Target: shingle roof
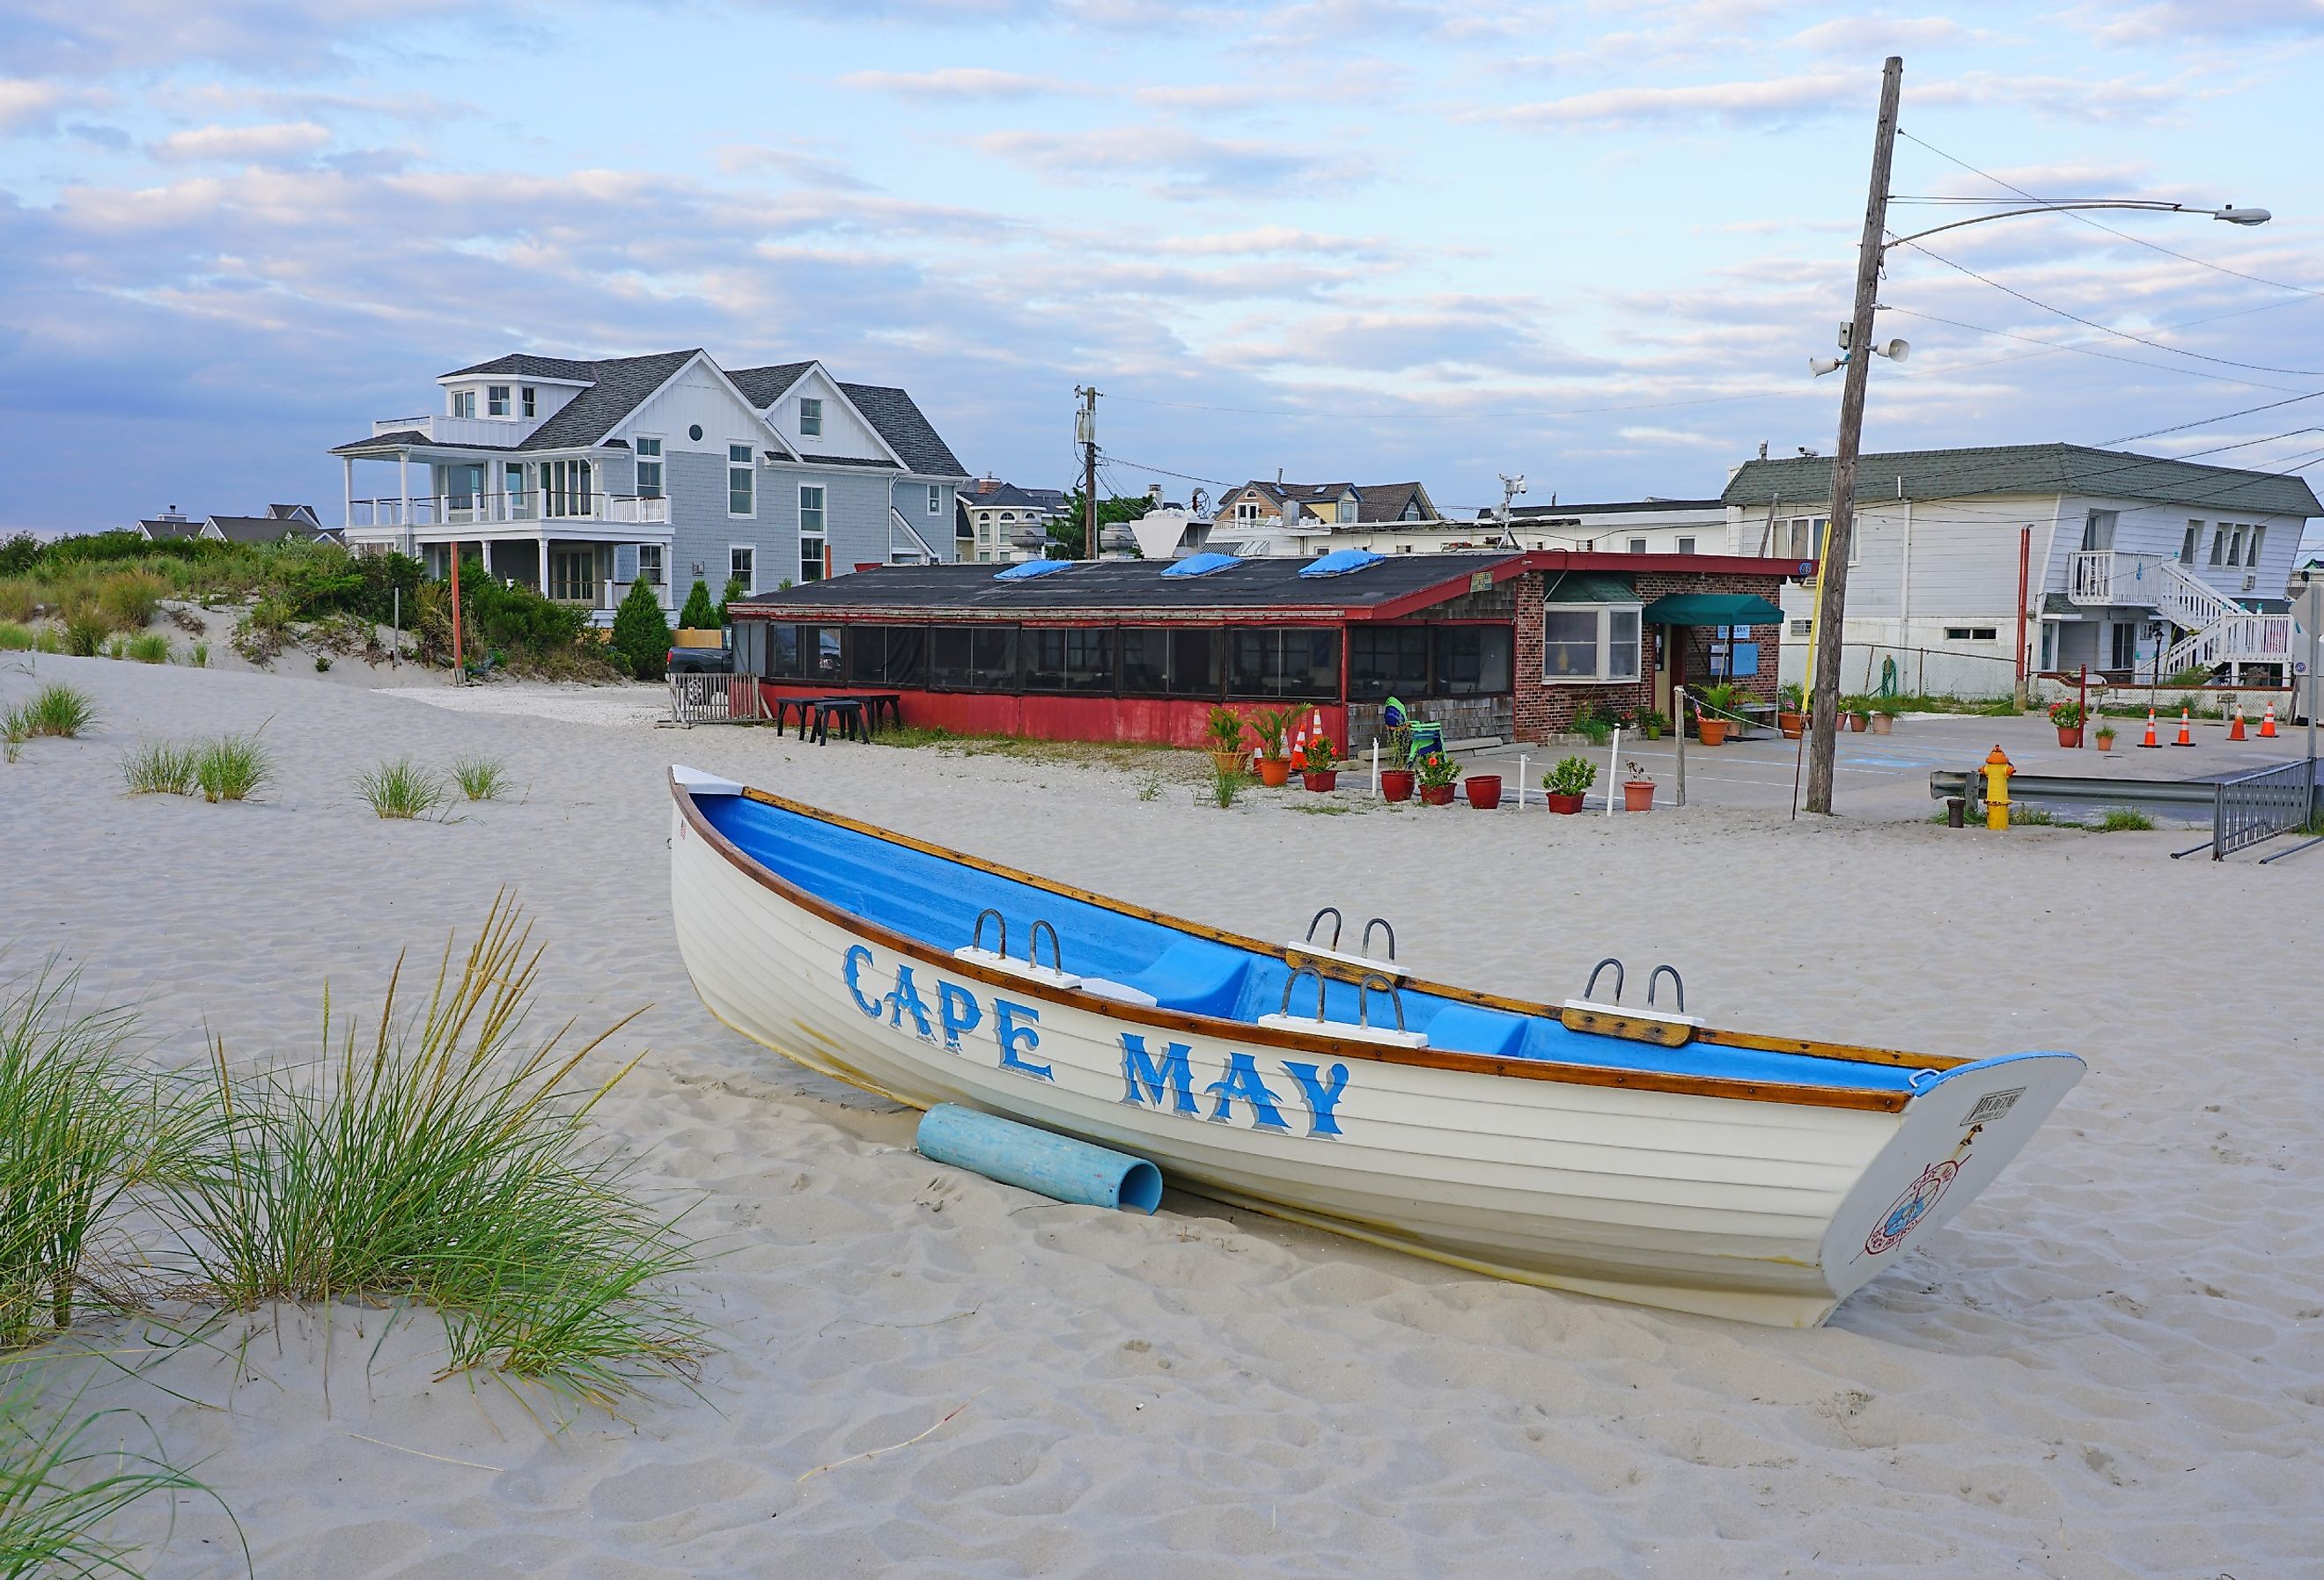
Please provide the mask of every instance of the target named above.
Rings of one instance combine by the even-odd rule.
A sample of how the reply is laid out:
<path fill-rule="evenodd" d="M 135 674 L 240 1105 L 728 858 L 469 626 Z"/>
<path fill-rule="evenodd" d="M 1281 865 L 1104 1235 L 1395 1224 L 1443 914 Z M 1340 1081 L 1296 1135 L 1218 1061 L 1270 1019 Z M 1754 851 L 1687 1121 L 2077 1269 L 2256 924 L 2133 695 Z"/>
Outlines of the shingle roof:
<path fill-rule="evenodd" d="M 965 476 L 966 470 L 928 422 L 908 393 L 900 388 L 843 383 L 838 387 L 874 427 L 911 471 L 929 476 Z"/>
<path fill-rule="evenodd" d="M 799 362 L 730 371 L 729 376 L 754 407 L 765 411 L 814 364 L 808 362 Z"/>
<path fill-rule="evenodd" d="M 518 448 L 528 451 L 595 445 L 699 352 L 690 349 L 575 365 L 590 369 L 591 385 L 547 419 Z"/>
<path fill-rule="evenodd" d="M 148 539 L 161 541 L 189 539 L 200 532 L 202 522 L 183 518 L 140 519 L 137 525 Z"/>
<path fill-rule="evenodd" d="M 814 465 L 869 469 L 893 470 L 893 464 L 886 459 L 811 454 L 802 452 L 799 457 L 801 461 Z"/>
<path fill-rule="evenodd" d="M 2310 485 L 2300 477 L 2062 444 L 2043 444 L 1865 455 L 1859 461 L 1858 498 L 1932 499 L 1995 494 L 2082 494 L 2300 517 L 2324 515 Z M 1735 472 L 1721 497 L 1725 505 L 1761 505 L 1780 498 L 1804 504 L 1829 499 L 1833 462 L 1828 456 L 1750 461 Z"/>
<path fill-rule="evenodd" d="M 503 374 L 519 377 L 587 382 L 594 380 L 596 364 L 587 361 L 515 353 L 453 371 L 440 377 Z"/>
<path fill-rule="evenodd" d="M 249 517 L 212 515 L 208 522 L 228 541 L 246 543 L 274 543 L 288 538 L 308 541 L 321 535 L 318 528 L 309 522 L 275 517 Z"/>
<path fill-rule="evenodd" d="M 960 489 L 958 496 L 964 504 L 972 508 L 1003 507 L 1053 511 L 1060 508 L 1065 501 L 1062 491 L 1047 489 L 1028 489 L 995 479 L 975 479 Z"/>
<path fill-rule="evenodd" d="M 1408 505 L 1417 504 L 1422 519 L 1433 517 L 1434 513 L 1423 485 L 1416 482 L 1360 485 L 1357 490 L 1359 497 L 1359 521 L 1362 522 L 1391 522 L 1399 519 Z"/>

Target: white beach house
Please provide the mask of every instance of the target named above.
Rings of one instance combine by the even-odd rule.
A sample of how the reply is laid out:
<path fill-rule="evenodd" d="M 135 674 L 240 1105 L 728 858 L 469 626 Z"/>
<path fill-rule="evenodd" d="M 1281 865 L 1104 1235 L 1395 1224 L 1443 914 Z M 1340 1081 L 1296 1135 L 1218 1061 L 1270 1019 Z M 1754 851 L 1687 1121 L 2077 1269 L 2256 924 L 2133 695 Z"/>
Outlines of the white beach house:
<path fill-rule="evenodd" d="M 1867 455 L 1859 462 L 1857 526 L 1847 584 L 1843 686 L 1877 680 L 1884 660 L 1896 659 L 1898 688 L 1972 696 L 2006 694 L 2015 682 L 2022 608 L 2025 662 L 2031 671 L 2089 669 L 2120 681 L 2165 678 L 2193 668 L 2275 679 L 2290 651 L 2292 622 L 2282 593 L 2307 521 L 2324 513 L 2309 484 L 2295 476 L 2056 443 Z M 1751 460 L 1734 472 L 1723 494 L 1735 553 L 1813 560 L 1830 514 L 1831 457 Z M 1803 673 L 1815 584 L 1786 587 L 1783 678 Z"/>
<path fill-rule="evenodd" d="M 446 571 L 454 544 L 480 556 L 491 572 L 593 610 L 602 622 L 641 578 L 674 608 L 696 577 L 716 594 L 733 577 L 753 593 L 875 565 L 952 560 L 955 494 L 968 475 L 905 390 L 839 382 L 816 361 L 726 371 L 696 349 L 594 361 L 512 354 L 440 375 L 433 411 L 373 421 L 373 435 L 333 448 L 346 467 L 346 538 L 356 550 L 393 549 L 422 558 L 435 575 Z M 357 488 L 359 463 L 373 485 Z"/>

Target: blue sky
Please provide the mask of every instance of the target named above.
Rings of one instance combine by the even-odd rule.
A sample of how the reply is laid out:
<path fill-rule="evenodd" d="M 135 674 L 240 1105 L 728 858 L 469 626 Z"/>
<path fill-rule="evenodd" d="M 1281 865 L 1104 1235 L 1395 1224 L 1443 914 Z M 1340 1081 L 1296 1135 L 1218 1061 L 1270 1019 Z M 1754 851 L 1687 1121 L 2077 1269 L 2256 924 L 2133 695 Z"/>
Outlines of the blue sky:
<path fill-rule="evenodd" d="M 1745 1 L 1547 6 L 1350 0 L 1241 6 L 1125 0 L 861 0 L 655 5 L 6 0 L 0 29 L 0 392 L 14 439 L 0 529 L 115 526 L 170 502 L 201 512 L 312 498 L 335 519 L 341 479 L 327 448 L 434 400 L 433 374 L 509 349 L 614 355 L 701 345 L 731 366 L 816 356 L 844 378 L 908 386 L 969 467 L 1037 485 L 1069 482 L 1072 386 L 1094 381 L 1111 481 L 1125 491 L 1180 478 L 1423 479 L 1448 510 L 1496 502 L 1498 471 L 1526 473 L 1532 501 L 1708 495 L 1750 454 L 1830 447 L 1840 381 L 1807 377 L 1847 308 L 1882 56 L 1906 59 L 1898 194 L 2095 196 L 2265 205 L 2279 217 L 2257 230 L 2181 217 L 2044 217 L 1973 229 L 1896 255 L 1879 333 L 1913 341 L 1909 365 L 1877 364 L 1867 445 L 1895 448 L 2058 439 L 2139 447 L 2284 469 L 2324 457 L 2324 401 L 2225 415 L 2324 389 L 2324 121 L 2313 79 L 2324 42 L 2324 0 L 1849 11 Z M 1896 229 L 1951 217 L 1908 207 Z"/>

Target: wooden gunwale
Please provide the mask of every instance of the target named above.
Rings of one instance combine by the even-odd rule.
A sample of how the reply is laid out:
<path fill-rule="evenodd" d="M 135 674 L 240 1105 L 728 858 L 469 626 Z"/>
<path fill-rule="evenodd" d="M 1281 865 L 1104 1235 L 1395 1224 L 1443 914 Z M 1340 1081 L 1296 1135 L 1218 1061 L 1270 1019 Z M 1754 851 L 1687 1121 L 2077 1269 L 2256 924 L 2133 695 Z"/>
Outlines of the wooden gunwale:
<path fill-rule="evenodd" d="M 1914 1093 L 1845 1087 L 1823 1087 L 1532 1059 L 1516 1059 L 1435 1049 L 1403 1049 L 1261 1027 L 1238 1021 L 1123 1003 L 981 966 L 830 903 L 752 859 L 710 823 L 688 790 L 672 776 L 671 790 L 687 825 L 727 861 L 759 884 L 822 919 L 918 961 L 1024 998 L 1061 1003 L 1117 1020 L 1231 1041 L 1330 1057 L 1560 1083 L 1872 1112 L 1902 1112 Z M 1033 887 L 1241 949 L 1283 958 L 1284 947 L 1044 878 L 747 786 L 740 792 L 746 799 Z M 1411 986 L 1453 999 L 1563 1021 L 1555 1008 L 1414 980 Z M 1910 1061 L 1934 1068 L 1936 1060 Z"/>

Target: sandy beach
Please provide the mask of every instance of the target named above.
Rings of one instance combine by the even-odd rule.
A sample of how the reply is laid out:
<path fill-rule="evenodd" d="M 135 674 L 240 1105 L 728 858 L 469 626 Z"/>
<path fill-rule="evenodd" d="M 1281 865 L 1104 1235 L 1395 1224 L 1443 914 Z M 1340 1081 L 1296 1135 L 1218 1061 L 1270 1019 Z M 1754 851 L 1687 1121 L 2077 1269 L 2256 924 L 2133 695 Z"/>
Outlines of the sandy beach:
<path fill-rule="evenodd" d="M 1800 1575 L 1892 1572 L 2083 1577 L 2313 1574 L 2324 1526 L 2324 1170 L 2318 1168 L 2314 937 L 2324 851 L 2271 867 L 2166 859 L 2184 833 L 1988 832 L 1716 808 L 1609 819 L 1372 808 L 1323 816 L 1318 798 L 1268 791 L 1219 812 L 1171 765 L 807 744 L 761 730 L 654 728 L 657 688 L 396 693 L 300 677 L 41 657 L 38 670 L 90 693 L 100 724 L 82 741 L 35 740 L 0 771 L 0 932 L 15 971 L 54 955 L 82 971 L 82 1002 L 134 1004 L 152 1059 L 315 1055 L 324 1006 L 368 1013 L 401 950 L 429 961 L 509 888 L 548 947 L 540 1014 L 592 1030 L 647 1004 L 602 1063 L 650 1051 L 598 1113 L 715 1252 L 682 1290 L 715 1337 L 696 1389 L 665 1386 L 618 1420 L 473 1378 L 437 1381 L 430 1320 L 346 1307 L 237 1317 L 158 1360 L 132 1320 L 100 1326 L 143 1375 L 90 1363 L 105 1402 L 134 1407 L 234 1511 L 260 1575 Z M 2068 1049 L 2091 1073 L 1998 1184 L 1813 1332 L 1745 1328 L 1494 1281 L 1172 1193 L 1151 1219 L 1058 1205 L 920 1160 L 909 1113 L 800 1070 L 721 1028 L 696 1003 L 670 938 L 664 771 L 679 761 L 1061 879 L 1266 938 L 1293 934 L 1319 904 L 1391 918 L 1416 971 L 1517 995 L 1563 998 L 1602 955 L 1680 966 L 1694 1012 L 1727 1025 L 1953 1054 Z M 117 759 L 138 740 L 263 725 L 280 779 L 248 805 L 124 796 Z M 383 757 L 502 756 L 517 791 L 438 823 L 375 820 L 348 781 Z M 157 1576 L 241 1573 L 240 1548 L 215 1505 L 189 1500 L 148 1564 Z M 0 702 L 32 689 L 20 655 L 0 670 Z"/>

